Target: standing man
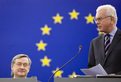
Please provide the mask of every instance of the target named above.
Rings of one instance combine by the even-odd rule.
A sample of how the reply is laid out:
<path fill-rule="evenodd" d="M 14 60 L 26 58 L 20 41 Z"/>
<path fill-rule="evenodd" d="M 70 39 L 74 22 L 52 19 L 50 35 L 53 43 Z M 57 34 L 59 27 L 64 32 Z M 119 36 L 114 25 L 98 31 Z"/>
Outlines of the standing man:
<path fill-rule="evenodd" d="M 16 55 L 12 60 L 11 65 L 11 70 L 12 70 L 11 74 L 13 78 L 26 78 L 29 71 L 30 70 L 31 62 L 30 58 L 26 55 L 24 54 L 20 54 Z"/>
<path fill-rule="evenodd" d="M 104 34 L 100 35 L 91 41 L 89 53 L 88 64 L 88 68 L 92 67 L 100 63 L 107 73 L 110 74 L 114 75 L 117 74 L 121 74 L 121 31 L 116 27 L 117 21 L 117 16 L 116 9 L 111 5 L 102 5 L 97 8 L 96 13 L 95 21 L 98 27 L 100 32 L 104 32 Z"/>

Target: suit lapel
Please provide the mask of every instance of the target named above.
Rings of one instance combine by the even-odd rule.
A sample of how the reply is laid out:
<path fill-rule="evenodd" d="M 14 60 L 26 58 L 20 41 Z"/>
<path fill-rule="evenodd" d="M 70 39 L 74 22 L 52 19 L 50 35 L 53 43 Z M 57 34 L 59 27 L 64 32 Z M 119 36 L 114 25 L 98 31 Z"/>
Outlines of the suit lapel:
<path fill-rule="evenodd" d="M 101 55 L 103 56 L 103 61 L 105 57 L 105 53 L 103 52 L 105 52 L 104 47 L 104 36 L 103 34 L 101 41 L 101 47 L 100 48 L 102 49 L 100 49 L 102 53 Z"/>
<path fill-rule="evenodd" d="M 118 29 L 113 39 L 108 52 L 106 57 L 105 60 L 106 62 L 106 60 L 110 55 L 113 50 L 120 40 L 121 38 L 121 31 Z"/>

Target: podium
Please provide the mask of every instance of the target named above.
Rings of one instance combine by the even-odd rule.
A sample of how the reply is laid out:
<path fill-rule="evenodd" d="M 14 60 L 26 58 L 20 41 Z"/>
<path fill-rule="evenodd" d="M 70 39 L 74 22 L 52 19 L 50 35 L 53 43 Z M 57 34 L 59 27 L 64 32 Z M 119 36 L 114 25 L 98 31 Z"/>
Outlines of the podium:
<path fill-rule="evenodd" d="M 37 78 L 0 78 L 0 82 L 37 82 Z"/>
<path fill-rule="evenodd" d="M 121 82 L 121 78 L 54 78 L 54 82 Z"/>

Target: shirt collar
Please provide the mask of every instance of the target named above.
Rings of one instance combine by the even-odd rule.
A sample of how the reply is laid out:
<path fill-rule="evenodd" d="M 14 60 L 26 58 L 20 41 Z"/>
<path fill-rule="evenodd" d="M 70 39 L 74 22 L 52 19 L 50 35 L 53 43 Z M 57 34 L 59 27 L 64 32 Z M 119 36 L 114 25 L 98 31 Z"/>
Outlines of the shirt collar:
<path fill-rule="evenodd" d="M 117 30 L 117 26 L 113 31 L 109 33 L 110 35 L 110 36 L 114 37 L 115 34 Z M 103 34 L 106 35 L 106 33 Z"/>

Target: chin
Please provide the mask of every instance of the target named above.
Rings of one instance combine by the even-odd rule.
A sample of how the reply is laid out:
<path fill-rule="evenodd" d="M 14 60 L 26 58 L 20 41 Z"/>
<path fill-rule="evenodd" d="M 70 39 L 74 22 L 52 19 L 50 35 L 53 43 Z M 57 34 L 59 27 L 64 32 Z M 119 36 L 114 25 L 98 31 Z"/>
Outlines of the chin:
<path fill-rule="evenodd" d="M 99 29 L 99 32 L 105 32 L 101 29 Z"/>
<path fill-rule="evenodd" d="M 20 78 L 25 78 L 27 76 L 23 75 L 19 75 Z"/>
<path fill-rule="evenodd" d="M 20 73 L 17 75 L 22 76 L 26 76 L 26 74 L 24 73 Z"/>

